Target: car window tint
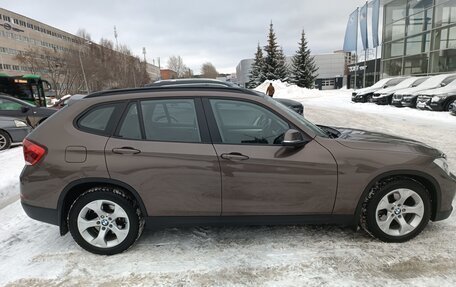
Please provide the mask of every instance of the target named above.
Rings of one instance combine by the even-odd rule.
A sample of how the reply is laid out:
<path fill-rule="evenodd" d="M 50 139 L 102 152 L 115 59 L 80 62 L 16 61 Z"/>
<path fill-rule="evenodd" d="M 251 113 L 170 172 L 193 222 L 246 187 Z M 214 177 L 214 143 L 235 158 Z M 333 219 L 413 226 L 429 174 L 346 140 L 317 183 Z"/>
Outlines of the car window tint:
<path fill-rule="evenodd" d="M 283 139 L 283 135 L 290 127 L 287 123 L 272 112 L 261 106 L 247 102 L 232 100 L 218 100 L 212 99 L 210 101 L 223 144 L 224 143 L 231 144 L 281 144 Z"/>
<path fill-rule="evenodd" d="M 0 110 L 21 110 L 22 106 L 20 103 L 15 102 L 5 99 L 0 99 Z"/>
<path fill-rule="evenodd" d="M 190 99 L 171 99 L 167 100 L 149 100 L 141 102 L 141 108 L 143 117 L 145 132 L 145 136 L 147 140 L 182 142 L 201 142 L 200 134 L 195 107 L 194 100 Z"/>
<path fill-rule="evenodd" d="M 118 135 L 123 138 L 130 139 L 142 139 L 139 117 L 136 103 L 132 103 L 129 107 L 121 125 Z"/>
<path fill-rule="evenodd" d="M 91 110 L 80 119 L 78 123 L 81 128 L 90 129 L 88 130 L 96 131 L 105 132 L 107 128 L 110 119 L 115 109 L 115 105 L 107 105 L 103 106 L 97 107 Z"/>

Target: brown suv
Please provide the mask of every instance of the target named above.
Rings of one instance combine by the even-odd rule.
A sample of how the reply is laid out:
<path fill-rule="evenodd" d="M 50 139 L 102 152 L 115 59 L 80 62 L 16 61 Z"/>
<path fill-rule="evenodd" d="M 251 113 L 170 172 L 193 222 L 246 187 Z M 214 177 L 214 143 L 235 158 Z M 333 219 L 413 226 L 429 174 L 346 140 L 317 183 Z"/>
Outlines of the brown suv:
<path fill-rule="evenodd" d="M 138 239 L 144 227 L 195 224 L 287 224 L 318 223 L 360 225 L 375 237 L 388 242 L 402 242 L 412 238 L 422 231 L 430 219 L 436 221 L 449 217 L 456 188 L 455 177 L 449 172 L 445 157 L 440 151 L 413 140 L 359 130 L 317 126 L 270 98 L 242 88 L 226 87 L 152 87 L 128 90 L 114 90 L 96 93 L 72 102 L 33 131 L 24 142 L 24 153 L 27 164 L 20 176 L 22 206 L 30 217 L 59 226 L 62 235 L 70 231 L 76 242 L 86 250 L 100 254 L 114 254 L 124 251 Z"/>

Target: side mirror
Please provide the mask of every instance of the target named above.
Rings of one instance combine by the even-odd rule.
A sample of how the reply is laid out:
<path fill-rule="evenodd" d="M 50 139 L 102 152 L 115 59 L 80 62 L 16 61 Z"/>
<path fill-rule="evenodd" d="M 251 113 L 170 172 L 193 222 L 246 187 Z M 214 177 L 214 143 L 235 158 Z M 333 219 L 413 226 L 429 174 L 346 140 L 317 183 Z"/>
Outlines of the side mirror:
<path fill-rule="evenodd" d="M 284 137 L 282 143 L 283 146 L 292 147 L 300 147 L 306 144 L 308 141 L 304 139 L 302 133 L 294 129 L 289 129 L 284 133 Z"/>
<path fill-rule="evenodd" d="M 29 111 L 29 107 L 23 106 L 21 108 L 22 113 L 25 113 Z"/>

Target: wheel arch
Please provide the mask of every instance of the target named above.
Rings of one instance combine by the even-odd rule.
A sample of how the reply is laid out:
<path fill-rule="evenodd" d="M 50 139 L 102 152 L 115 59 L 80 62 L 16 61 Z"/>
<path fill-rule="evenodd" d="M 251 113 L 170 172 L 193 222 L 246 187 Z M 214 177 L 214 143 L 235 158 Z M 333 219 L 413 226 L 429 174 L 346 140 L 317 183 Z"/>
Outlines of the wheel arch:
<path fill-rule="evenodd" d="M 446 99 L 444 104 L 443 107 L 443 111 L 450 111 L 450 106 L 452 102 L 456 101 L 456 95 L 451 95 L 453 96 L 450 96 Z"/>
<path fill-rule="evenodd" d="M 144 217 L 147 217 L 147 211 L 143 202 L 139 194 L 134 188 L 127 184 L 123 182 L 117 180 L 106 178 L 85 178 L 76 180 L 70 183 L 64 188 L 59 197 L 57 206 L 58 218 L 58 223 L 60 230 L 60 234 L 63 235 L 68 232 L 67 219 L 67 215 L 72 204 L 77 197 L 87 190 L 93 187 L 100 186 L 110 186 L 120 188 L 124 191 L 130 196 L 137 202 L 142 213 Z"/>
<path fill-rule="evenodd" d="M 437 212 L 440 208 L 441 198 L 441 193 L 440 186 L 436 180 L 430 175 L 426 173 L 420 171 L 412 170 L 397 170 L 383 173 L 377 176 L 371 180 L 364 190 L 359 199 L 356 208 L 354 218 L 354 225 L 356 226 L 359 224 L 361 215 L 363 202 L 364 202 L 370 191 L 374 186 L 378 182 L 389 179 L 399 177 L 411 179 L 418 182 L 424 186 L 429 193 L 431 200 L 431 220 L 434 220 Z"/>

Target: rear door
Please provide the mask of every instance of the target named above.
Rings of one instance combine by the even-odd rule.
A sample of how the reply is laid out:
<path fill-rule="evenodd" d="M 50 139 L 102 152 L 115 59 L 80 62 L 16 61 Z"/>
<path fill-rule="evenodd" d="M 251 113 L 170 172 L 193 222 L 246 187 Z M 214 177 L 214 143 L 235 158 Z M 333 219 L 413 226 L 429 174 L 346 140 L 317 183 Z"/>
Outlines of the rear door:
<path fill-rule="evenodd" d="M 267 107 L 246 99 L 213 98 L 205 100 L 205 108 L 215 148 L 220 159 L 222 175 L 222 192 L 223 198 L 222 215 L 294 215 L 317 214 L 332 214 L 337 185 L 337 167 L 334 159 L 330 152 L 313 139 L 304 146 L 299 148 L 281 146 L 284 132 L 291 128 L 295 128 L 287 120 L 276 114 Z"/>
<path fill-rule="evenodd" d="M 154 98 L 130 102 L 118 127 L 115 136 L 109 139 L 105 149 L 107 165 L 111 178 L 124 182 L 132 186 L 140 195 L 146 207 L 149 216 L 219 216 L 221 212 L 221 183 L 219 162 L 213 146 L 210 142 L 209 134 L 200 99 L 196 98 L 166 98 L 158 99 Z"/>

